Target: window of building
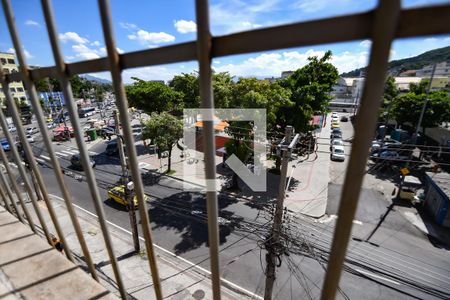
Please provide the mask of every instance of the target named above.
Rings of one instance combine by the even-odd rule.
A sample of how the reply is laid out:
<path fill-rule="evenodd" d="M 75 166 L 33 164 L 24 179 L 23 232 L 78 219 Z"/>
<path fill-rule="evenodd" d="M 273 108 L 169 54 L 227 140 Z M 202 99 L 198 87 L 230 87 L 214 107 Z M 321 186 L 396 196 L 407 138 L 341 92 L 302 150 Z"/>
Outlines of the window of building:
<path fill-rule="evenodd" d="M 26 97 L 20 97 L 21 102 L 22 101 L 26 101 Z"/>
<path fill-rule="evenodd" d="M 15 69 L 11 69 L 11 73 L 16 73 L 18 71 Z"/>
<path fill-rule="evenodd" d="M 4 73 L 9 74 L 10 72 L 11 71 L 7 68 L 5 68 L 3 69 Z"/>
<path fill-rule="evenodd" d="M 16 89 L 13 87 L 11 87 L 10 90 L 10 92 L 16 92 Z"/>
<path fill-rule="evenodd" d="M 4 58 L 1 58 L 1 62 L 2 64 L 6 64 L 7 62 L 8 61 Z"/>
<path fill-rule="evenodd" d="M 16 88 L 17 92 L 22 92 L 25 90 L 21 87 L 18 87 Z"/>
<path fill-rule="evenodd" d="M 19 98 L 18 97 L 14 97 L 14 101 L 19 101 Z"/>
<path fill-rule="evenodd" d="M 14 59 L 9 59 L 7 60 L 9 64 L 15 64 L 15 63 Z"/>

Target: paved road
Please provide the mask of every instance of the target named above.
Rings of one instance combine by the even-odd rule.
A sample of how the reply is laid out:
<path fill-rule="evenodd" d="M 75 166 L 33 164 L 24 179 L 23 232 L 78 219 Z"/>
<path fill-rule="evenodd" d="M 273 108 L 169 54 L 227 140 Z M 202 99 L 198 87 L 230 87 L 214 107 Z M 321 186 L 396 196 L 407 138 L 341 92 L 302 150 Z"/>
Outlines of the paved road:
<path fill-rule="evenodd" d="M 363 299 L 445 299 L 450 297 L 450 257 L 448 251 L 434 247 L 408 223 L 394 213 L 390 213 L 387 220 L 378 229 L 375 215 L 384 212 L 382 203 L 377 202 L 378 211 L 366 213 L 355 223 L 353 235 L 354 239 L 349 246 L 346 269 L 342 276 L 340 287 L 342 292 L 338 298 Z M 153 197 L 148 206 L 155 243 L 162 247 L 204 267 L 209 268 L 205 200 L 202 194 L 183 192 L 181 182 L 165 177 L 153 178 L 146 182 L 145 191 Z M 268 231 L 271 219 L 268 210 L 226 195 L 219 195 L 221 223 L 220 227 L 221 271 L 223 277 L 261 295 L 264 289 L 265 251 L 260 249 L 261 243 Z M 298 299 L 319 297 L 335 223 L 333 216 L 321 223 L 301 216 L 291 216 L 285 223 L 290 237 L 288 246 L 290 255 L 282 258 L 275 289 L 275 299 Z M 93 149 L 98 163 L 95 171 L 108 220 L 124 228 L 129 229 L 128 215 L 123 208 L 108 200 L 106 188 L 118 181 L 120 170 L 118 162 L 102 154 L 101 145 Z M 89 211 L 95 212 L 86 183 L 66 176 L 66 182 L 75 204 Z M 40 167 L 50 193 L 61 196 L 52 170 L 45 162 Z M 69 168 L 70 155 L 77 151 L 63 145 L 55 145 L 62 167 Z M 340 187 L 338 183 L 330 188 L 329 196 L 337 198 Z M 373 193 L 370 197 L 362 195 L 369 202 L 379 201 Z M 376 229 L 376 233 L 368 243 L 363 241 Z M 46 155 L 44 150 L 38 156 Z M 40 146 L 36 141 L 36 149 Z"/>

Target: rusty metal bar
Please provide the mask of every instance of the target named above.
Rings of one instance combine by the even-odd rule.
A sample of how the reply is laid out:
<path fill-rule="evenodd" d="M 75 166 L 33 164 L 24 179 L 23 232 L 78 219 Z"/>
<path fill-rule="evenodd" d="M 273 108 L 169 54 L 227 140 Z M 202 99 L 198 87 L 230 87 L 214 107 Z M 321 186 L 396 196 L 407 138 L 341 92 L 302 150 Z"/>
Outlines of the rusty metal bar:
<path fill-rule="evenodd" d="M 91 189 L 91 194 L 98 193 L 95 182 L 95 178 L 91 167 L 89 158 L 82 134 L 82 128 L 79 121 L 77 113 L 77 109 L 74 101 L 70 83 L 68 77 L 65 72 L 65 66 L 58 43 L 56 27 L 50 1 L 42 0 L 41 3 L 43 10 L 46 24 L 57 70 L 57 78 L 58 78 L 66 100 L 66 106 L 69 112 L 71 121 L 79 150 L 81 162 Z M 97 281 L 99 280 L 92 258 L 84 238 L 82 230 L 78 220 L 76 212 L 71 201 L 71 198 L 65 185 L 62 179 L 61 188 L 65 202 L 86 262 L 93 278 Z M 92 176 L 88 176 L 90 172 Z"/>
<path fill-rule="evenodd" d="M 18 187 L 8 159 L 4 151 L 2 146 L 0 146 L 0 156 L 4 163 L 5 168 L 10 180 L 11 184 L 16 195 L 21 205 L 27 221 L 32 231 L 37 234 L 38 233 L 35 227 L 34 221 L 31 217 L 27 208 L 21 192 Z M 22 222 L 25 223 L 21 215 L 21 211 L 16 209 L 20 221 L 22 218 Z M 15 148 L 15 144 L 10 144 L 11 148 Z M 21 164 L 21 160 L 16 163 Z"/>
<path fill-rule="evenodd" d="M 341 196 L 336 227 L 334 233 L 331 251 L 321 297 L 322 300 L 330 300 L 335 298 L 350 236 L 366 166 L 369 153 L 370 142 L 375 131 L 379 108 L 381 103 L 391 46 L 398 26 L 398 19 L 401 5 L 399 0 L 381 0 L 377 9 L 372 30 L 372 46 L 368 68 L 361 101 L 361 106 L 356 119 L 355 134 L 352 151 L 347 168 L 345 180 Z"/>
<path fill-rule="evenodd" d="M 48 134 L 45 134 L 47 128 L 43 113 L 36 90 L 35 86 L 29 75 L 28 69 L 23 50 L 17 31 L 11 6 L 9 0 L 2 0 L 3 8 L 9 30 L 19 64 L 19 67 L 24 75 L 24 82 L 29 94 L 32 106 L 35 112 L 39 127 L 42 133 L 43 141 L 46 147 L 54 169 L 54 173 L 64 195 L 68 195 L 62 175 L 60 165 L 53 148 Z M 45 202 L 54 226 L 59 238 L 64 245 L 64 251 L 68 259 L 73 262 L 74 260 L 69 245 L 61 228 L 52 203 L 51 203 L 45 183 L 37 167 L 37 164 L 30 146 L 26 138 L 25 134 L 14 100 L 8 92 L 4 93 L 10 105 L 11 113 L 13 118 L 20 138 L 28 159 L 39 184 Z M 64 197 L 67 203 L 69 200 Z"/>
<path fill-rule="evenodd" d="M 142 228 L 145 240 L 146 250 L 152 277 L 156 299 L 160 300 L 163 299 L 161 286 L 153 244 L 147 207 L 145 199 L 143 185 L 138 163 L 136 149 L 134 146 L 134 139 L 130 124 L 130 119 L 128 111 L 128 106 L 124 86 L 121 75 L 121 65 L 115 42 L 111 16 L 111 11 L 109 1 L 105 0 L 98 0 L 104 38 L 106 46 L 113 84 L 116 96 L 116 102 L 122 127 L 123 136 L 126 146 L 126 150 L 129 160 L 128 166 L 131 170 L 132 177 L 134 184 L 134 189 L 138 202 Z"/>
<path fill-rule="evenodd" d="M 220 270 L 219 251 L 218 209 L 218 202 L 216 188 L 215 140 L 214 134 L 213 119 L 214 103 L 212 87 L 212 73 L 211 66 L 212 38 L 210 30 L 208 4 L 208 0 L 196 0 L 197 42 L 197 57 L 199 64 L 199 84 L 201 103 L 201 108 L 207 109 L 207 116 L 203 116 L 204 122 L 204 150 L 205 167 L 206 189 L 207 212 L 208 234 L 208 242 L 210 257 L 211 276 L 213 293 L 213 298 L 217 300 L 221 298 Z"/>
<path fill-rule="evenodd" d="M 294 47 L 351 41 L 371 38 L 371 27 L 374 17 L 374 11 L 313 21 L 303 22 L 247 31 L 213 38 L 211 57 L 217 57 Z M 400 11 L 399 23 L 395 38 L 403 38 L 428 35 L 445 34 L 450 33 L 450 23 L 447 18 L 450 13 L 450 5 L 433 6 L 417 8 Z M 157 65 L 167 63 L 172 63 L 192 60 L 196 60 L 195 42 L 187 42 L 153 49 L 149 49 L 121 54 L 120 57 L 121 69 Z M 103 58 L 67 64 L 67 73 L 71 76 L 84 73 L 108 71 L 108 58 Z M 31 78 L 35 80 L 57 75 L 54 66 L 30 70 Z M 7 82 L 23 80 L 21 72 L 6 75 Z M 419 19 L 421 20 L 421 26 L 410 26 Z"/>
<path fill-rule="evenodd" d="M 7 194 L 10 199 L 13 210 L 14 208 L 15 213 L 20 221 L 24 224 L 24 220 L 19 211 L 15 200 L 7 179 L 3 173 L 3 172 L 0 171 L 0 176 L 1 182 L 5 187 Z M 14 213 L 10 210 L 11 213 L 13 214 Z M 5 169 L 6 167 L 6 162 L 5 164 Z"/>
<path fill-rule="evenodd" d="M 24 187 L 28 194 L 39 222 L 44 235 L 49 243 L 51 242 L 49 231 L 38 204 L 38 199 L 34 193 L 32 188 L 24 166 L 19 162 L 21 162 L 21 158 L 16 147 L 12 146 L 14 147 L 10 147 L 13 157 L 17 164 L 19 172 L 21 176 L 24 183 Z M 0 108 L 0 124 L 3 131 L 7 140 L 10 145 L 14 145 L 14 141 L 8 129 L 6 118 L 2 110 Z M 8 83 L 2 82 L 3 90 L 4 88 L 5 93 L 10 93 L 9 87 Z M 2 67 L 0 64 L 0 74 L 3 74 Z M 33 174 L 30 174 L 33 181 Z"/>

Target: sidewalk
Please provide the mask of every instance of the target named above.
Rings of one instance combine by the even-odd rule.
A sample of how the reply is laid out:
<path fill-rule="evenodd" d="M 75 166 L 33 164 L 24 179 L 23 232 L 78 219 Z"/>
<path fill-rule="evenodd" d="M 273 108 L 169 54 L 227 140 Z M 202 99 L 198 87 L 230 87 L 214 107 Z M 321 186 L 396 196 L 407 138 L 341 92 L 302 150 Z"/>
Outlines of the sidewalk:
<path fill-rule="evenodd" d="M 159 274 L 165 299 L 212 299 L 212 291 L 209 271 L 194 265 L 186 260 L 173 254 L 166 250 L 155 245 Z M 130 232 L 108 221 L 111 236 L 114 243 L 115 254 L 119 262 L 119 266 L 127 292 L 133 297 L 140 299 L 155 299 L 148 261 L 144 252 L 133 254 L 134 249 Z M 101 231 L 96 216 L 81 208 L 77 207 L 76 212 L 90 252 L 99 272 L 102 285 L 119 297 L 120 296 L 114 282 L 114 276 L 105 247 Z M 69 245 L 75 255 L 81 258 L 83 255 L 63 200 L 56 196 L 52 196 L 54 206 Z M 222 299 L 253 299 L 241 288 L 229 282 L 222 282 Z M 55 232 L 52 226 L 44 202 L 39 202 L 40 206 L 49 226 L 50 232 Z M 141 238 L 141 249 L 145 250 L 144 242 Z"/>
<path fill-rule="evenodd" d="M 328 198 L 328 184 L 330 180 L 329 172 L 330 160 L 328 146 L 323 141 L 329 138 L 330 131 L 328 125 L 330 122 L 330 116 L 327 116 L 326 124 L 317 135 L 319 144 L 314 152 L 302 161 L 301 159 L 289 163 L 288 173 L 288 180 L 291 180 L 290 184 L 291 188 L 286 193 L 285 206 L 294 213 L 299 213 L 316 218 L 320 218 L 325 214 Z"/>

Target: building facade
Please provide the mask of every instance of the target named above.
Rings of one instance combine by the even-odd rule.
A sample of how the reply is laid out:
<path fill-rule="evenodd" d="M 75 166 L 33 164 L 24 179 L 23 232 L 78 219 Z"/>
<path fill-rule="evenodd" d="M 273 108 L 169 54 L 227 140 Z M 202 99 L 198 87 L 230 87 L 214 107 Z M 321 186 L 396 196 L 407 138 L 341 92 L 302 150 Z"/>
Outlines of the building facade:
<path fill-rule="evenodd" d="M 44 108 L 50 113 L 52 114 L 58 111 L 63 107 L 65 106 L 65 101 L 64 96 L 62 92 L 39 92 L 39 96 L 43 103 Z"/>
<path fill-rule="evenodd" d="M 15 101 L 22 104 L 23 103 L 28 106 L 28 98 L 22 82 L 10 82 L 9 86 L 11 93 Z M 17 67 L 15 59 L 14 54 L 10 53 L 6 53 L 0 52 L 0 62 L 2 66 L 4 73 L 14 73 L 18 71 L 18 67 Z M 5 106 L 4 101 L 6 101 L 3 88 L 0 84 L 1 89 L 0 90 L 0 99 L 3 107 Z"/>
<path fill-rule="evenodd" d="M 442 62 L 436 64 L 435 76 L 448 77 L 450 77 L 450 60 Z M 423 67 L 423 68 L 416 71 L 416 76 L 419 77 L 431 77 L 432 70 L 433 68 L 433 64 Z"/>

